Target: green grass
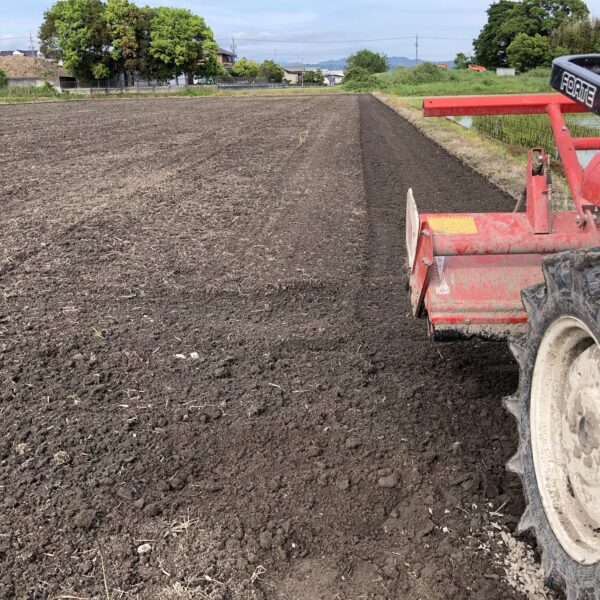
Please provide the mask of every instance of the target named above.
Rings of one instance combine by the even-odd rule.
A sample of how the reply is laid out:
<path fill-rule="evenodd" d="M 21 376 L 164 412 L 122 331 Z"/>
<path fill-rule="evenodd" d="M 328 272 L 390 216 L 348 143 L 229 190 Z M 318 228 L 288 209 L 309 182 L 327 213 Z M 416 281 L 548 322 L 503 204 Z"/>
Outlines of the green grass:
<path fill-rule="evenodd" d="M 36 101 L 59 100 L 74 100 L 84 98 L 81 94 L 60 93 L 53 89 L 46 87 L 19 86 L 17 87 L 8 87 L 0 88 L 0 103 L 32 102 Z"/>
<path fill-rule="evenodd" d="M 414 69 L 410 68 L 401 68 L 377 75 L 385 92 L 403 96 L 479 95 L 490 94 L 543 93 L 552 91 L 549 85 L 549 70 L 539 69 L 514 77 L 498 77 L 495 72 L 479 72 L 460 70 L 446 70 L 439 69 L 438 80 L 419 82 L 419 77 L 412 77 Z"/>
<path fill-rule="evenodd" d="M 106 93 L 101 90 L 93 91 L 91 95 L 94 99 L 143 98 L 182 97 L 235 96 L 259 96 L 282 95 L 307 95 L 328 93 L 342 93 L 347 91 L 341 86 L 305 87 L 299 86 L 280 88 L 263 88 L 235 90 L 231 89 L 217 89 L 212 87 L 198 86 L 189 86 L 162 92 L 146 92 Z M 79 93 L 71 93 L 67 92 L 59 93 L 53 90 L 30 87 L 12 87 L 10 88 L 0 88 L 0 103 L 29 102 L 53 100 L 77 100 L 91 97 Z"/>

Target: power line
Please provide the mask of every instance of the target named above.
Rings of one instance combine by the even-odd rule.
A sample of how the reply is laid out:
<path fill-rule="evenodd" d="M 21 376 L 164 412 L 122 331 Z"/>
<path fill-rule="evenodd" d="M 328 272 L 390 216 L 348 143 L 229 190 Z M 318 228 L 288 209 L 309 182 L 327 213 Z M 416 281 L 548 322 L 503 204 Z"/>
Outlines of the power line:
<path fill-rule="evenodd" d="M 414 35 L 410 36 L 402 36 L 386 38 L 361 39 L 347 40 L 282 40 L 236 37 L 236 41 L 242 41 L 260 43 L 277 43 L 300 44 L 337 44 L 352 43 L 375 42 L 406 40 L 415 39 Z M 472 38 L 445 37 L 433 36 L 418 36 L 422 39 L 439 40 L 472 41 Z M 223 40 L 228 38 L 223 37 L 219 37 L 218 40 Z"/>
<path fill-rule="evenodd" d="M 385 38 L 372 39 L 350 40 L 313 40 L 309 41 L 297 40 L 279 40 L 265 39 L 243 38 L 237 37 L 236 40 L 240 41 L 260 43 L 270 43 L 305 44 L 338 44 L 351 43 L 374 42 L 404 40 L 413 39 L 415 36 L 405 36 L 401 37 Z M 216 38 L 219 40 L 223 40 L 227 38 Z"/>

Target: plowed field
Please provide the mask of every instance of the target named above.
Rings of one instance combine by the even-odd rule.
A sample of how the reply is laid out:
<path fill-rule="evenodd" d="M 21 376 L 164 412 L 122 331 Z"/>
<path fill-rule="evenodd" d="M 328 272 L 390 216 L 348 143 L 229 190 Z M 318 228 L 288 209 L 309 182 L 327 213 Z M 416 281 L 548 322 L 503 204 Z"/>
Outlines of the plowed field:
<path fill-rule="evenodd" d="M 513 528 L 522 509 L 520 484 L 503 467 L 517 445 L 513 421 L 500 404 L 517 386 L 517 369 L 504 344 L 476 341 L 439 345 L 428 341 L 425 325 L 410 316 L 404 260 L 404 198 L 410 185 L 423 211 L 511 209 L 512 200 L 429 140 L 371 96 L 338 96 L 274 98 L 152 99 L 0 107 L 0 598 L 187 598 L 236 599 L 479 598 L 487 600 L 521 596 L 506 582 L 499 528 Z"/>

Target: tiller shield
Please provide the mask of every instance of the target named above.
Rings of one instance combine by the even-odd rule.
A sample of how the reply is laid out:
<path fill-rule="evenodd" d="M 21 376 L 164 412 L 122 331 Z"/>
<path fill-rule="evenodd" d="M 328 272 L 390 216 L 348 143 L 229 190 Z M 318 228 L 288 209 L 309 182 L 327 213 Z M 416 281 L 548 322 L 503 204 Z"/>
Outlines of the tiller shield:
<path fill-rule="evenodd" d="M 548 113 L 572 197 L 574 210 L 557 212 L 552 209 L 552 184 L 549 172 L 549 160 L 543 149 L 530 149 L 527 170 L 526 211 L 509 213 L 419 214 L 411 189 L 407 194 L 406 241 L 410 277 L 412 309 L 415 316 L 427 316 L 430 334 L 438 338 L 476 335 L 498 337 L 522 328 L 527 320 L 521 299 L 521 289 L 542 281 L 541 263 L 544 255 L 569 250 L 599 246 L 598 207 L 600 203 L 600 154 L 596 154 L 584 171 L 577 156 L 577 150 L 600 150 L 600 138 L 572 138 L 562 113 L 587 111 L 593 106 L 588 93 L 581 102 L 557 94 L 517 96 L 436 98 L 424 100 L 424 116 L 523 114 Z M 564 72 L 566 63 L 559 65 Z"/>

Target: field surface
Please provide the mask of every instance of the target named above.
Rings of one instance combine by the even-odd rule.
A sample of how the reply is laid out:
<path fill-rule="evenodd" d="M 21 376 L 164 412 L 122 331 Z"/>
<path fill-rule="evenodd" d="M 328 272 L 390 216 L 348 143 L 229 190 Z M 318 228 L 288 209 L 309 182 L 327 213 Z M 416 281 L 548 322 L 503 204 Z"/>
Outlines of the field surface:
<path fill-rule="evenodd" d="M 336 96 L 271 98 L 157 99 L 0 107 L 0 503 L 0 599 L 57 598 L 275 600 L 506 598 L 523 596 L 508 584 L 509 544 L 504 537 L 522 511 L 521 488 L 503 468 L 516 446 L 513 423 L 501 406 L 501 399 L 517 387 L 517 369 L 503 344 L 476 342 L 436 345 L 428 341 L 424 324 L 410 317 L 403 258 L 404 198 L 410 185 L 423 211 L 512 209 L 512 201 L 371 96 Z"/>

